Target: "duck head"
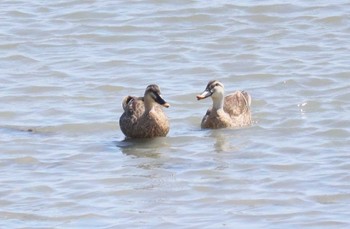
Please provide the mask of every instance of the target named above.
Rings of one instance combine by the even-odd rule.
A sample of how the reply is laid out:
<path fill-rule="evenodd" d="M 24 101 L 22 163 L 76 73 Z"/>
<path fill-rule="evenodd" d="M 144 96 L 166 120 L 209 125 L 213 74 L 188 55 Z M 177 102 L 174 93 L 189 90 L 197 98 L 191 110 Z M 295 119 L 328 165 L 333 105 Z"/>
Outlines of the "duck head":
<path fill-rule="evenodd" d="M 216 80 L 213 80 L 208 83 L 205 90 L 200 94 L 196 96 L 198 101 L 209 97 L 212 97 L 213 100 L 222 98 L 224 94 L 224 85 L 220 82 Z"/>
<path fill-rule="evenodd" d="M 145 91 L 144 98 L 146 103 L 149 102 L 147 103 L 153 104 L 154 102 L 159 104 L 167 108 L 170 106 L 169 103 L 168 103 L 162 98 L 159 86 L 155 84 L 152 84 L 148 86 Z"/>

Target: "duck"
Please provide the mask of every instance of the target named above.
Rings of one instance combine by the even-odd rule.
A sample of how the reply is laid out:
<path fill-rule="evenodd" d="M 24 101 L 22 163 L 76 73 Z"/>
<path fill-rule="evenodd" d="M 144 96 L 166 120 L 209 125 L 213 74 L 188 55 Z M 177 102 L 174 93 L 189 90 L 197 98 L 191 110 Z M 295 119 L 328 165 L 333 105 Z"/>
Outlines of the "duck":
<path fill-rule="evenodd" d="M 248 92 L 242 91 L 237 91 L 229 94 L 225 96 L 224 84 L 216 80 L 212 80 L 208 82 L 208 83 L 204 91 L 200 94 L 196 96 L 197 100 L 202 100 L 211 97 L 213 102 L 212 108 L 209 108 L 203 118 L 201 124 L 201 129 L 208 129 L 231 128 L 237 128 L 245 126 L 251 125 L 252 121 L 251 114 L 251 97 Z"/>
<path fill-rule="evenodd" d="M 170 105 L 163 98 L 161 94 L 160 87 L 155 84 L 150 84 L 145 90 L 143 97 L 127 96 L 122 100 L 122 106 L 124 111 L 119 120 L 119 125 L 124 135 L 128 138 L 147 138 L 164 137 L 168 134 L 169 130 L 169 123 L 168 119 L 166 115 L 162 109 L 162 107 L 168 108 Z"/>

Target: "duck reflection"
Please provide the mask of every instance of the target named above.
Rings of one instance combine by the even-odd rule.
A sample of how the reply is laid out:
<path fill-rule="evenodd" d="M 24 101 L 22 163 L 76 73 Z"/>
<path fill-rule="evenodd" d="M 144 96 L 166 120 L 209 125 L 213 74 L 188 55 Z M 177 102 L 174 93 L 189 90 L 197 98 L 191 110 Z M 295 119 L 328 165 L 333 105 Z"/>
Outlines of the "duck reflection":
<path fill-rule="evenodd" d="M 215 141 L 214 146 L 215 151 L 218 153 L 225 152 L 229 152 L 238 151 L 238 147 L 231 144 L 230 139 L 232 139 L 232 131 L 234 130 L 227 130 L 223 131 L 222 129 L 220 130 L 212 130 L 210 136 L 211 138 L 212 136 Z"/>
<path fill-rule="evenodd" d="M 168 146 L 168 144 L 166 140 L 166 138 L 160 137 L 159 138 L 145 139 L 125 139 L 121 141 L 116 141 L 116 146 L 121 149 L 122 153 L 129 156 L 139 157 L 154 158 L 160 158 L 161 156 L 161 149 Z"/>

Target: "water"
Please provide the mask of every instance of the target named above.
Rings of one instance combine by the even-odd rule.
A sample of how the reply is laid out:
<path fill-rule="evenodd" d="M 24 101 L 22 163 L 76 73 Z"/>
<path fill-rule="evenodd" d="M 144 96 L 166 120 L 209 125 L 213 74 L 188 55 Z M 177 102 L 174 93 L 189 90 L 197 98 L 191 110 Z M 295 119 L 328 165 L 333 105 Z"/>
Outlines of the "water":
<path fill-rule="evenodd" d="M 246 2 L 218 1 L 81 1 L 73 0 L 51 1 L 22 1 L 2 0 L 0 4 L 0 119 L 0 228 L 350 228 L 350 156 L 349 152 L 350 128 L 349 112 L 350 106 L 350 22 L 350 5 L 348 1 L 250 1 Z M 164 98 L 172 105 L 166 111 L 172 125 L 168 137 L 151 140 L 125 141 L 118 125 L 118 119 L 122 112 L 121 101 L 125 95 L 142 95 L 147 85 L 153 83 L 160 85 Z M 217 79 L 223 82 L 228 92 L 243 89 L 251 93 L 254 125 L 248 128 L 229 130 L 200 130 L 200 121 L 211 101 L 196 101 L 195 95 L 205 89 L 208 80 Z"/>

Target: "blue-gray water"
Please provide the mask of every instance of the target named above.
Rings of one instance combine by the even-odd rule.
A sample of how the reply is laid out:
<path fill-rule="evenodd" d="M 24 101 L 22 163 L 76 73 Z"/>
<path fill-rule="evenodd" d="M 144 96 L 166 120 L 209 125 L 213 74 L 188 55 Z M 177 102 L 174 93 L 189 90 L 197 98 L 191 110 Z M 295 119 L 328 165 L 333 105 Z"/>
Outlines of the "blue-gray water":
<path fill-rule="evenodd" d="M 350 1 L 226 1 L 152 1 L 92 1 L 65 0 L 59 1 L 1 0 L 0 8 L 0 228 L 350 228 L 350 80 Z M 118 125 L 118 119 L 122 112 L 121 101 L 125 95 L 142 95 L 146 86 L 156 82 L 161 88 L 164 98 L 172 105 L 166 111 L 171 123 L 169 136 L 149 141 L 125 141 Z M 200 121 L 212 101 L 196 101 L 195 95 L 203 90 L 210 79 L 217 79 L 224 83 L 227 92 L 242 89 L 249 91 L 252 96 L 252 111 L 254 123 L 252 127 L 233 130 L 200 130 Z"/>

